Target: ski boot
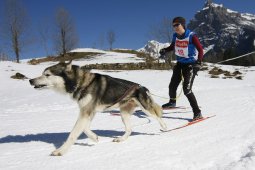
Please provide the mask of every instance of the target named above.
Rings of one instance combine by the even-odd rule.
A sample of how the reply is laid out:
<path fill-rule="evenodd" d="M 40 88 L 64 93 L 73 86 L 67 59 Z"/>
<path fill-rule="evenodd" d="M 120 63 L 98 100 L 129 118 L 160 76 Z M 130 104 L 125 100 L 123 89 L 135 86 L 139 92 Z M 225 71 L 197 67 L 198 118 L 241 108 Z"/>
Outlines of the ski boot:
<path fill-rule="evenodd" d="M 192 121 L 197 121 L 195 120 L 203 119 L 203 117 L 201 113 L 201 112 L 197 114 L 194 114 Z"/>
<path fill-rule="evenodd" d="M 176 107 L 176 103 L 172 102 L 168 102 L 168 103 L 162 105 L 163 110 L 164 109 L 175 108 Z"/>

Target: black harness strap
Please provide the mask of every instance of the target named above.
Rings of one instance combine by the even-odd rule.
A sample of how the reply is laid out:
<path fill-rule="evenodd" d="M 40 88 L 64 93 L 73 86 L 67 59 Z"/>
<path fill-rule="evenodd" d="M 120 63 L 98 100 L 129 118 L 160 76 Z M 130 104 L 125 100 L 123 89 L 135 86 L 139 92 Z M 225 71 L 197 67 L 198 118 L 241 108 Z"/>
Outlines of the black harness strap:
<path fill-rule="evenodd" d="M 135 84 L 133 85 L 128 89 L 127 89 L 123 95 L 113 103 L 114 104 L 108 107 L 108 108 L 115 105 L 116 104 L 126 97 L 129 93 L 130 92 L 132 91 L 140 88 L 140 85 L 139 84 Z"/>

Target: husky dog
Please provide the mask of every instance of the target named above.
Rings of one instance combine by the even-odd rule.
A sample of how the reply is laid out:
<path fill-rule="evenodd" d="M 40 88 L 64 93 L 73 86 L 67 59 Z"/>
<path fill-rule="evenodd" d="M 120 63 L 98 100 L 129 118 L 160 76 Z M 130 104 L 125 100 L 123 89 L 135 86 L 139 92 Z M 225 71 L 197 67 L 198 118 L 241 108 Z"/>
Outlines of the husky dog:
<path fill-rule="evenodd" d="M 114 108 L 120 108 L 121 117 L 125 127 L 125 131 L 124 135 L 113 140 L 115 142 L 120 142 L 125 140 L 130 136 L 131 132 L 130 117 L 134 110 L 138 105 L 146 114 L 154 117 L 160 124 L 163 130 L 168 129 L 161 118 L 162 114 L 162 110 L 160 106 L 153 101 L 148 92 L 148 89 L 133 82 L 115 78 L 105 75 L 90 72 L 75 65 L 71 65 L 71 60 L 69 63 L 61 62 L 45 69 L 42 76 L 29 80 L 31 85 L 35 88 L 50 88 L 60 92 L 69 94 L 78 104 L 80 109 L 80 113 L 76 123 L 65 143 L 59 148 L 52 152 L 52 156 L 60 156 L 66 153 L 69 148 L 75 142 L 83 131 L 90 139 L 98 143 L 98 136 L 90 130 L 90 124 L 96 112 L 100 112 Z"/>

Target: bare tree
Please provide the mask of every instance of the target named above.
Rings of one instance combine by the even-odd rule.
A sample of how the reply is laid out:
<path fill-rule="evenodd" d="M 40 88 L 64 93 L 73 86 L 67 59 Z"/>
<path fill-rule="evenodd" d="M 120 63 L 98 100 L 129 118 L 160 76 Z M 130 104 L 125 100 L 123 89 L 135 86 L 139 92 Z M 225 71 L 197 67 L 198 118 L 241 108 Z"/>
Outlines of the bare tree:
<path fill-rule="evenodd" d="M 8 55 L 0 51 L 0 61 L 8 61 L 9 59 Z"/>
<path fill-rule="evenodd" d="M 107 40 L 109 44 L 110 48 L 111 51 L 112 49 L 113 44 L 115 41 L 115 32 L 113 30 L 109 30 L 111 31 L 108 31 L 107 36 Z"/>
<path fill-rule="evenodd" d="M 98 44 L 99 48 L 103 49 L 104 48 L 105 38 L 105 34 L 103 33 L 101 33 L 98 38 Z"/>
<path fill-rule="evenodd" d="M 8 46 L 10 46 L 12 51 L 14 52 L 16 57 L 16 61 L 19 63 L 20 58 L 20 54 L 23 48 L 26 43 L 26 35 L 28 28 L 28 19 L 26 11 L 24 7 L 22 6 L 21 1 L 15 0 L 5 0 L 4 15 L 3 31 L 5 36 L 4 37 L 7 41 Z"/>
<path fill-rule="evenodd" d="M 55 47 L 58 53 L 64 55 L 69 51 L 78 45 L 78 38 L 73 20 L 72 19 L 68 12 L 64 8 L 60 8 L 57 12 L 56 17 L 56 30 L 57 28 L 55 43 Z"/>
<path fill-rule="evenodd" d="M 173 30 L 171 24 L 171 19 L 167 18 L 163 18 L 161 22 L 160 20 L 160 23 L 154 24 L 156 25 L 151 26 L 149 33 L 149 38 L 152 39 L 153 39 L 160 42 L 166 42 L 171 43 L 172 39 Z"/>
<path fill-rule="evenodd" d="M 39 39 L 42 46 L 45 51 L 45 52 L 47 56 L 51 55 L 52 50 L 51 52 L 49 45 L 51 41 L 52 29 L 52 25 L 53 25 L 50 20 L 46 19 L 45 19 L 39 23 L 38 26 Z"/>

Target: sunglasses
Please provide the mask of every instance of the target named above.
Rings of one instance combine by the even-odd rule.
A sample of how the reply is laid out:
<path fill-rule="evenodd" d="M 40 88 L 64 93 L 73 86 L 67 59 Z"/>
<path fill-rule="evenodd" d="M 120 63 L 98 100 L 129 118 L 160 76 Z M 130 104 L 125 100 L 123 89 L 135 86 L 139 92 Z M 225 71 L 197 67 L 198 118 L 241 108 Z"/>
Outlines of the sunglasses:
<path fill-rule="evenodd" d="M 179 26 L 180 25 L 182 24 L 178 23 L 176 24 L 174 24 L 173 27 L 175 28 Z"/>

